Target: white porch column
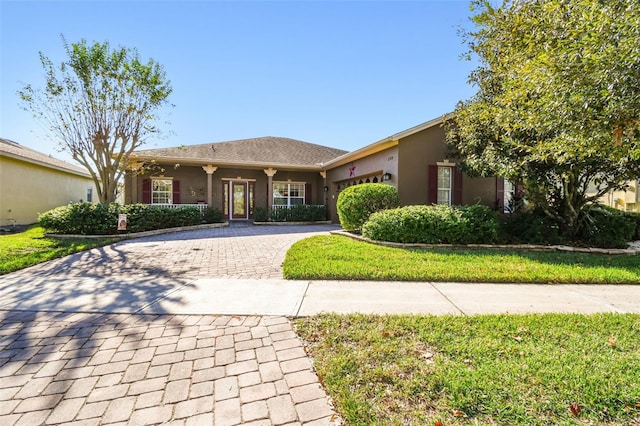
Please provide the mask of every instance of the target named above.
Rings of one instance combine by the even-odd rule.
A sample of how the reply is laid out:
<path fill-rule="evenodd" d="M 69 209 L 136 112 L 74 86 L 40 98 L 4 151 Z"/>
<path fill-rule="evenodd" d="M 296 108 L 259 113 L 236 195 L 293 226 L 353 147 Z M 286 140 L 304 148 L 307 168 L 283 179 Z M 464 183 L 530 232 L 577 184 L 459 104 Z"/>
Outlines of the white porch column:
<path fill-rule="evenodd" d="M 137 179 L 138 171 L 143 167 L 144 163 L 142 162 L 133 161 L 129 163 L 130 170 L 132 171 L 131 176 L 132 180 L 131 181 L 131 204 L 139 203 L 138 196 L 138 186 Z"/>
<path fill-rule="evenodd" d="M 277 172 L 278 171 L 274 169 L 270 167 L 271 168 L 265 169 L 264 170 L 265 173 L 268 177 L 268 187 L 267 191 L 268 199 L 268 203 L 267 208 L 270 212 L 273 204 L 273 177 Z"/>
<path fill-rule="evenodd" d="M 217 170 L 217 167 L 210 164 L 203 166 L 202 165 L 202 169 L 207 173 L 207 205 L 212 208 L 213 198 L 213 188 L 212 177 L 213 173 Z"/>

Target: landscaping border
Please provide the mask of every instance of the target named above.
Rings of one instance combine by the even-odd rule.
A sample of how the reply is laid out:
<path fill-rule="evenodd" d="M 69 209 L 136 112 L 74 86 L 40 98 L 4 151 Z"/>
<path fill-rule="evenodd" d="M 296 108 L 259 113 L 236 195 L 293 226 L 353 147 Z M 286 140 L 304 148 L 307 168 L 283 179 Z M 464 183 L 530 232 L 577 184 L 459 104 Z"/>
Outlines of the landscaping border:
<path fill-rule="evenodd" d="M 619 249 L 587 248 L 559 245 L 555 245 L 551 246 L 526 244 L 512 245 L 490 244 L 433 244 L 411 243 L 398 243 L 372 240 L 357 234 L 342 230 L 330 231 L 331 234 L 345 236 L 357 240 L 378 245 L 397 248 L 445 248 L 468 249 L 493 249 L 531 251 L 548 251 L 571 252 L 588 253 L 610 255 L 640 255 L 640 245 L 634 245 L 639 248 Z"/>
<path fill-rule="evenodd" d="M 168 228 L 132 233 L 132 232 L 120 234 L 96 235 L 68 234 L 57 234 L 45 233 L 44 236 L 48 238 L 67 239 L 88 239 L 109 238 L 121 240 L 132 239 L 142 237 L 164 234 L 184 231 L 205 229 L 226 227 L 230 225 L 227 221 L 221 223 L 217 223 L 191 226 L 187 226 Z"/>
<path fill-rule="evenodd" d="M 266 226 L 275 225 L 279 226 L 294 225 L 317 225 L 332 224 L 332 221 L 312 221 L 294 222 L 278 221 L 256 222 L 254 220 L 253 225 L 260 226 Z"/>

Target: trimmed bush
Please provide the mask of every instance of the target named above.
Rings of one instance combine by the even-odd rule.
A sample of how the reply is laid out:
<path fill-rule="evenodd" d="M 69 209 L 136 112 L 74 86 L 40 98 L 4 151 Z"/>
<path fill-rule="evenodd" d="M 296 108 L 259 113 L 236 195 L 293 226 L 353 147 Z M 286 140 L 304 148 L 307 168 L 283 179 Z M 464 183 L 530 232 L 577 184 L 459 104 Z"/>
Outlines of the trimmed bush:
<path fill-rule="evenodd" d="M 326 220 L 326 207 L 323 205 L 297 205 L 287 208 L 280 208 L 272 210 L 270 220 L 280 222 L 305 222 L 322 221 Z"/>
<path fill-rule="evenodd" d="M 269 215 L 265 209 L 258 207 L 254 209 L 254 221 L 259 222 L 265 222 L 269 221 L 280 222 L 307 222 L 322 221 L 326 220 L 326 206 L 322 205 L 296 205 L 288 208 L 284 207 L 280 207 L 272 210 Z"/>
<path fill-rule="evenodd" d="M 48 231 L 54 233 L 71 234 L 94 235 L 102 235 L 115 234 L 117 229 L 117 224 L 118 206 L 114 204 L 72 203 L 68 205 L 55 208 L 39 215 L 39 224 Z"/>
<path fill-rule="evenodd" d="M 202 214 L 202 220 L 207 224 L 223 222 L 224 215 L 220 209 L 209 207 L 207 207 Z"/>
<path fill-rule="evenodd" d="M 640 213 L 636 212 L 624 212 L 624 216 L 629 220 L 635 224 L 635 231 L 632 240 L 640 240 Z"/>
<path fill-rule="evenodd" d="M 269 220 L 269 216 L 267 210 L 261 207 L 255 207 L 254 210 L 254 221 L 259 222 L 265 222 Z"/>
<path fill-rule="evenodd" d="M 114 204 L 73 203 L 66 206 L 56 208 L 39 215 L 39 224 L 49 232 L 64 234 L 99 235 L 108 235 L 117 234 L 117 224 L 118 214 L 127 214 L 127 232 L 138 232 L 175 227 L 197 225 L 202 223 L 203 217 L 198 208 L 190 206 L 179 207 L 175 209 L 159 206 L 136 204 L 121 206 Z"/>
<path fill-rule="evenodd" d="M 514 244 L 562 244 L 567 243 L 562 239 L 557 223 L 545 215 L 541 210 L 535 209 L 529 210 L 519 210 L 518 212 L 501 216 L 501 234 L 505 243 Z"/>
<path fill-rule="evenodd" d="M 567 244 L 605 248 L 626 248 L 628 241 L 640 239 L 640 214 L 622 211 L 604 206 L 596 206 L 583 216 L 579 233 L 574 241 L 567 241 L 561 237 L 557 223 L 547 216 L 540 210 L 535 209 L 504 216 L 502 224 L 502 233 L 504 241 L 508 243 L 543 244 Z"/>
<path fill-rule="evenodd" d="M 341 225 L 346 231 L 361 231 L 363 226 L 372 214 L 379 211 L 398 207 L 400 202 L 397 190 L 394 186 L 378 183 L 365 183 L 346 188 L 339 194 L 337 202 L 337 211 Z"/>
<path fill-rule="evenodd" d="M 606 248 L 626 248 L 629 241 L 633 240 L 636 235 L 638 224 L 634 216 L 619 210 L 602 206 L 598 206 L 591 209 L 584 219 L 584 225 L 578 237 L 580 243 L 592 246 Z"/>
<path fill-rule="evenodd" d="M 372 214 L 362 229 L 363 236 L 373 240 L 403 243 L 414 243 L 437 244 L 441 243 L 458 244 L 493 243 L 498 239 L 499 224 L 497 218 L 497 214 L 485 206 L 476 205 L 472 206 L 416 205 L 376 212 Z"/>

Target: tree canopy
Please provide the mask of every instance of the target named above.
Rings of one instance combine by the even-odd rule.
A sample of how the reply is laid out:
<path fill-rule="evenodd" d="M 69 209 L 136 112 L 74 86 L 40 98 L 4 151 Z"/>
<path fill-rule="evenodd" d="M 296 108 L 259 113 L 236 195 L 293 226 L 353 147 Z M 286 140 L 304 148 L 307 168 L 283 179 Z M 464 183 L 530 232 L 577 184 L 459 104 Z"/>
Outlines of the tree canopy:
<path fill-rule="evenodd" d="M 459 103 L 447 124 L 447 140 L 460 151 L 469 172 L 484 176 L 495 175 L 524 184 L 527 198 L 557 222 L 565 236 L 575 235 L 594 201 L 610 190 L 624 188 L 627 180 L 640 178 L 640 42 L 640 2 L 624 0 L 506 0 L 497 8 L 487 1 L 473 0 L 472 5 L 474 29 L 462 33 L 471 55 L 478 57 L 479 65 L 469 76 L 469 81 L 479 89 L 471 99 Z"/>
<path fill-rule="evenodd" d="M 49 136 L 77 161 L 88 169 L 96 185 L 99 202 L 106 203 L 114 202 L 130 154 L 151 136 L 159 134 L 160 130 L 155 123 L 172 90 L 161 65 L 151 59 L 144 63 L 136 50 L 122 47 L 113 50 L 107 42 L 88 45 L 85 40 L 70 44 L 63 38 L 67 59 L 56 65 L 40 51 L 40 60 L 45 72 L 45 86 L 37 88 L 27 84 L 18 92 L 26 108 L 47 125 L 50 131 Z"/>

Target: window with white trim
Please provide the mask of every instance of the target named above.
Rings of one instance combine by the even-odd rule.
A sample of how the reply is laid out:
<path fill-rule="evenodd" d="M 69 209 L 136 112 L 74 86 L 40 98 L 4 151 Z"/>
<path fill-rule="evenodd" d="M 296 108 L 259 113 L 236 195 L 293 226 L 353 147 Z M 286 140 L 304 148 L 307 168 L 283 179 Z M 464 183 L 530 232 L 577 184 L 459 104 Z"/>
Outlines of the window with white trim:
<path fill-rule="evenodd" d="M 273 185 L 273 205 L 276 206 L 288 206 L 287 207 L 304 204 L 305 196 L 305 183 L 274 182 Z"/>
<path fill-rule="evenodd" d="M 164 179 L 161 178 L 157 179 L 152 179 L 152 187 L 151 200 L 152 204 L 172 204 L 173 192 L 173 183 L 171 179 Z"/>
<path fill-rule="evenodd" d="M 452 195 L 453 171 L 452 167 L 442 166 L 438 166 L 438 172 L 437 179 L 438 183 L 437 194 L 437 204 L 451 205 Z"/>

